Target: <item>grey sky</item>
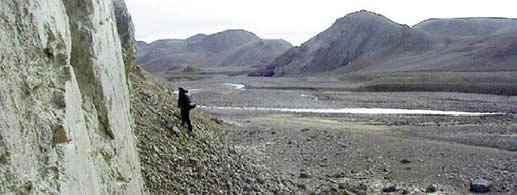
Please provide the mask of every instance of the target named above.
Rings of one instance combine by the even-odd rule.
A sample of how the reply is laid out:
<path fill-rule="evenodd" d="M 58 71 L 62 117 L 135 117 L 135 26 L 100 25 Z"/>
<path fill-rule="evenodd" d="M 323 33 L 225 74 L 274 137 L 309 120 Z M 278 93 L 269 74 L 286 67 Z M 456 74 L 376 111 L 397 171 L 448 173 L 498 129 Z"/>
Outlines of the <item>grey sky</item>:
<path fill-rule="evenodd" d="M 444 0 L 422 1 L 396 0 L 364 0 L 360 1 L 342 0 L 257 0 L 253 1 L 245 0 L 126 0 L 130 12 L 136 27 L 136 40 L 152 41 L 167 38 L 186 38 L 199 33 L 209 34 L 229 29 L 244 29 L 255 33 L 262 38 L 273 39 L 282 38 L 295 45 L 299 45 L 318 33 L 329 27 L 336 19 L 344 16 L 348 13 L 364 9 L 381 14 L 398 23 L 412 25 L 429 18 L 472 17 L 504 17 L 517 18 L 517 0 Z"/>

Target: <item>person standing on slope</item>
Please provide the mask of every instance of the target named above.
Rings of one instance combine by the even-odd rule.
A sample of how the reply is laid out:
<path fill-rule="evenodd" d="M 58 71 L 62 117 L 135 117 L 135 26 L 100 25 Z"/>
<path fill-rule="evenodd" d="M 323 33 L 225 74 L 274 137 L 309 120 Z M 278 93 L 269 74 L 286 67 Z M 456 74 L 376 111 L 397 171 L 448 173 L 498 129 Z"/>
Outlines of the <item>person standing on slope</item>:
<path fill-rule="evenodd" d="M 196 104 L 193 104 L 191 94 L 186 90 L 180 87 L 179 90 L 178 107 L 180 108 L 181 112 L 182 121 L 182 125 L 185 125 L 186 122 L 189 130 L 189 133 L 193 133 L 192 129 L 192 125 L 191 123 L 189 114 L 190 110 L 196 107 Z"/>

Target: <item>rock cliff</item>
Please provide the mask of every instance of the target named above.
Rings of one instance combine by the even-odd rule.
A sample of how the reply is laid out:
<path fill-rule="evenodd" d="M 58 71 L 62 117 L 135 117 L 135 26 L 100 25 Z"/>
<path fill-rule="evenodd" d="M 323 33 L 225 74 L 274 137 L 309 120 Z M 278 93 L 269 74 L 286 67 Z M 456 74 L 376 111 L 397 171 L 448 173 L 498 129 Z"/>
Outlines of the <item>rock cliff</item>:
<path fill-rule="evenodd" d="M 144 194 L 143 180 L 140 171 L 140 164 L 132 129 L 134 125 L 130 115 L 128 81 L 126 77 L 126 64 L 134 63 L 136 43 L 133 38 L 132 25 L 123 0 L 80 1 L 64 0 L 30 1 L 5 0 L 0 2 L 0 103 L 0 194 Z"/>

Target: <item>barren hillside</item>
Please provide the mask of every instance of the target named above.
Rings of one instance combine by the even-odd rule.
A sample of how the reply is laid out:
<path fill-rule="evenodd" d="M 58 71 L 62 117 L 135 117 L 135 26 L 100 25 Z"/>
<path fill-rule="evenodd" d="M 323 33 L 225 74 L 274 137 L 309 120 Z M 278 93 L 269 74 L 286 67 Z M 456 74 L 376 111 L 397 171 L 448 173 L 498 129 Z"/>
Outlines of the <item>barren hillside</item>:
<path fill-rule="evenodd" d="M 381 15 L 363 10 L 348 15 L 339 19 L 328 29 L 307 41 L 299 47 L 292 48 L 277 58 L 273 63 L 263 67 L 249 74 L 253 76 L 325 76 L 332 75 L 342 79 L 346 82 L 358 82 L 365 86 L 360 90 L 393 90 L 454 91 L 505 94 L 515 94 L 515 78 L 517 55 L 515 51 L 517 45 L 516 20 L 500 18 L 469 18 L 447 19 L 433 19 L 425 21 L 411 28 L 405 25 L 398 24 Z M 462 77 L 448 76 L 456 73 Z M 369 78 L 357 80 L 356 77 Z M 395 83 L 396 87 L 388 86 Z M 407 84 L 414 86 L 403 86 Z"/>
<path fill-rule="evenodd" d="M 291 47 L 291 44 L 283 40 L 266 40 L 262 39 L 250 32 L 242 30 L 229 30 L 209 35 L 199 34 L 184 40 L 178 39 L 159 40 L 148 44 L 144 42 L 138 42 L 137 62 L 143 66 L 146 70 L 153 72 L 162 72 L 172 70 L 180 70 L 188 66 L 203 67 L 234 66 L 261 66 L 272 62 L 278 56 Z"/>

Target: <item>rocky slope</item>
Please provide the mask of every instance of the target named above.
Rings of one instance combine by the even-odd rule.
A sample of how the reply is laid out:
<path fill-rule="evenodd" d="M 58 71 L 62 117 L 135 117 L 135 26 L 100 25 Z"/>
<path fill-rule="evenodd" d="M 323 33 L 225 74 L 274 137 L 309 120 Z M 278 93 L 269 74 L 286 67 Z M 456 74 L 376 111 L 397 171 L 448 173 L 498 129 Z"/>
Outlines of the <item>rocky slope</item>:
<path fill-rule="evenodd" d="M 476 72 L 513 71 L 517 70 L 514 63 L 517 59 L 515 52 L 517 36 L 516 34 L 515 19 L 490 18 L 444 19 L 433 19 L 425 21 L 411 28 L 407 26 L 398 24 L 381 15 L 362 10 L 348 15 L 339 19 L 329 28 L 298 47 L 292 48 L 277 58 L 273 63 L 258 70 L 250 75 L 272 75 L 277 76 L 288 75 L 311 75 L 316 73 L 333 71 L 342 74 L 350 73 L 361 74 L 395 72 Z"/>
<path fill-rule="evenodd" d="M 510 32 L 516 32 L 517 28 L 517 20 L 513 19 L 503 18 L 453 18 L 449 19 L 432 19 L 426 20 L 412 27 L 413 28 L 428 32 L 446 36 L 486 36 Z"/>
<path fill-rule="evenodd" d="M 251 158 L 234 145 L 230 138 L 236 132 L 235 128 L 196 109 L 191 114 L 196 136 L 191 138 L 186 132 L 187 128 L 181 125 L 179 110 L 176 106 L 177 102 L 177 97 L 170 88 L 165 81 L 153 78 L 150 74 L 137 66 L 133 66 L 129 74 L 132 88 L 131 93 L 131 111 L 136 123 L 135 133 L 142 166 L 142 174 L 148 190 L 153 194 L 228 194 L 259 193 L 291 193 L 295 190 L 293 182 L 259 165 L 253 163 Z"/>
<path fill-rule="evenodd" d="M 87 1 L 65 1 L 59 0 L 37 1 L 27 1 L 8 0 L 0 2 L 0 41 L 0 132 L 0 194 L 144 194 L 143 181 L 140 171 L 140 164 L 133 134 L 133 122 L 130 116 L 130 104 L 126 73 L 126 64 L 134 63 L 135 52 L 131 21 L 124 4 L 123 0 Z"/>
<path fill-rule="evenodd" d="M 265 40 L 260 38 L 253 33 L 242 30 L 228 30 L 210 35 L 199 34 L 185 40 L 179 39 L 158 40 L 148 44 L 144 42 L 139 42 L 138 46 L 137 62 L 147 70 L 153 72 L 160 72 L 180 69 L 189 66 L 205 67 L 224 66 L 259 66 L 270 63 L 278 56 L 291 47 L 291 44 L 283 40 Z"/>

